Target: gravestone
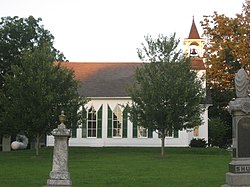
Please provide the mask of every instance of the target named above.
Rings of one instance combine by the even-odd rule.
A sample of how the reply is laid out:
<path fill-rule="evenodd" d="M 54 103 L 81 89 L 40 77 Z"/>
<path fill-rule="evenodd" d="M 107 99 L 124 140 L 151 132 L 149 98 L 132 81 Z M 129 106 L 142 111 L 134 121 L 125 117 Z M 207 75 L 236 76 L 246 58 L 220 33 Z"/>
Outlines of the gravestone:
<path fill-rule="evenodd" d="M 43 187 L 70 187 L 72 186 L 72 182 L 70 179 L 70 174 L 68 171 L 68 140 L 70 136 L 70 131 L 64 126 L 65 116 L 62 110 L 62 113 L 59 117 L 59 121 L 62 123 L 57 128 L 53 130 L 52 134 L 54 137 L 54 148 L 53 157 L 52 170 L 50 173 L 50 177 L 47 181 L 47 185 Z"/>
<path fill-rule="evenodd" d="M 226 183 L 220 187 L 250 187 L 250 107 L 249 86 L 249 82 L 248 75 L 242 67 L 236 74 L 235 78 L 235 82 L 236 94 L 237 98 L 229 102 L 229 111 L 232 116 L 232 137 L 233 143 L 232 147 L 233 151 L 233 156 L 232 160 L 229 164 L 229 172 L 226 173 Z"/>
<path fill-rule="evenodd" d="M 11 136 L 7 135 L 3 135 L 2 140 L 2 151 L 5 152 L 11 151 Z"/>

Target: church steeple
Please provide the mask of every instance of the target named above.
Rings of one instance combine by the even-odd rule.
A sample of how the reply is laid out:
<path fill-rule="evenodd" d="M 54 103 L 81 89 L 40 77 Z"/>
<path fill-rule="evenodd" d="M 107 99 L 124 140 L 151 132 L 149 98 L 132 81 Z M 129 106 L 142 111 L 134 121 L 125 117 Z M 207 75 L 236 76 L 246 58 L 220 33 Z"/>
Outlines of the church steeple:
<path fill-rule="evenodd" d="M 184 41 L 184 50 L 185 54 L 189 57 L 203 57 L 204 49 L 205 39 L 201 38 L 198 32 L 195 22 L 194 17 L 193 18 L 192 23 L 188 38 L 185 38 Z"/>
<path fill-rule="evenodd" d="M 196 25 L 194 20 L 194 16 L 193 15 L 193 19 L 190 31 L 188 39 L 200 39 L 200 38 Z"/>

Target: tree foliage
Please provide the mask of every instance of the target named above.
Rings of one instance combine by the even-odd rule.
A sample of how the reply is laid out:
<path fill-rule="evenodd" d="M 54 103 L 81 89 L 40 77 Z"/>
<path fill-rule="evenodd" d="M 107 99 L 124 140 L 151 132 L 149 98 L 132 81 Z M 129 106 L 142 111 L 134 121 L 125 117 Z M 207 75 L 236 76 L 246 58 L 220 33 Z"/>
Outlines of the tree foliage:
<path fill-rule="evenodd" d="M 207 37 L 208 41 L 205 47 L 205 52 L 204 56 L 207 60 L 206 64 L 207 68 L 207 82 L 210 87 L 217 88 L 221 90 L 228 90 L 234 88 L 234 75 L 238 69 L 242 66 L 246 68 L 246 70 L 250 71 L 250 3 L 243 5 L 242 12 L 238 14 L 233 18 L 229 18 L 223 14 L 219 14 L 216 12 L 210 16 L 205 16 L 202 22 L 202 26 L 204 31 L 204 35 Z"/>
<path fill-rule="evenodd" d="M 179 41 L 175 39 L 175 34 L 168 38 L 168 37 L 161 35 L 156 39 L 154 39 L 150 36 L 145 36 L 146 43 L 142 45 L 142 49 L 138 49 L 138 56 L 143 62 L 147 61 L 150 63 L 144 63 L 144 65 L 136 70 L 136 82 L 129 91 L 132 101 L 132 105 L 130 109 L 132 120 L 136 119 L 138 125 L 155 130 L 160 134 L 162 141 L 162 146 L 161 155 L 164 156 L 164 144 L 167 133 L 174 130 L 181 130 L 201 124 L 200 114 L 202 109 L 200 104 L 204 95 L 204 91 L 202 88 L 202 82 L 199 78 L 198 80 L 196 72 L 191 70 L 190 60 L 183 57 L 177 49 Z"/>
<path fill-rule="evenodd" d="M 57 65 L 48 61 L 51 54 L 51 49 L 49 45 L 45 45 L 31 51 L 27 51 L 22 55 L 19 65 L 11 65 L 11 74 L 7 74 L 4 76 L 5 82 L 2 91 L 0 100 L 3 108 L 1 130 L 7 130 L 6 134 L 12 132 L 14 133 L 23 132 L 30 137 L 34 137 L 37 143 L 36 148 L 38 148 L 40 136 L 51 132 L 58 125 L 58 115 L 64 110 L 68 118 L 68 128 L 72 128 L 72 125 L 76 125 L 77 117 L 77 112 L 83 101 L 78 94 L 77 90 L 78 86 L 78 82 L 74 80 L 74 74 L 72 70 L 60 67 L 60 64 Z"/>
<path fill-rule="evenodd" d="M 65 59 L 64 55 L 58 50 L 54 48 L 53 44 L 54 40 L 54 36 L 39 23 L 43 20 L 41 18 L 35 19 L 32 15 L 27 18 L 20 18 L 16 16 L 14 17 L 2 17 L 0 23 L 0 89 L 4 81 L 3 76 L 10 71 L 12 65 L 19 65 L 21 62 L 21 57 L 24 52 L 28 51 L 32 51 L 36 48 L 42 47 L 45 43 L 51 48 L 51 53 L 48 59 L 50 62 L 59 61 L 64 61 Z"/>
<path fill-rule="evenodd" d="M 37 113 L 40 106 L 45 107 L 46 103 L 49 107 L 46 98 L 42 104 L 41 98 L 44 96 L 45 92 L 49 92 L 42 84 L 45 78 L 49 81 L 59 81 L 59 77 L 63 80 L 69 78 L 65 75 L 69 74 L 63 70 L 57 70 L 50 67 L 52 62 L 66 60 L 63 54 L 53 46 L 54 36 L 39 23 L 43 20 L 40 18 L 36 19 L 32 16 L 24 18 L 15 17 L 2 17 L 0 23 L 0 90 L 1 94 L 0 117 L 0 133 L 2 134 L 6 133 L 10 134 L 25 129 L 26 133 L 31 134 L 32 129 L 37 132 L 46 132 L 51 127 L 42 127 L 43 123 L 38 125 L 37 121 L 41 121 Z M 61 88 L 58 84 L 60 82 L 54 82 L 54 88 Z M 47 99 L 53 99 L 53 97 L 49 94 Z M 49 75 L 58 76 L 53 79 Z M 46 61 L 51 64 L 45 64 Z M 40 76 L 40 79 L 34 76 Z M 31 116 L 34 115 L 31 122 Z M 45 110 L 41 107 L 41 111 Z M 40 117 L 44 115 L 40 113 Z"/>
<path fill-rule="evenodd" d="M 209 137 L 208 142 L 210 146 L 216 146 L 222 148 L 227 148 L 230 144 L 231 143 L 229 139 L 226 138 L 230 130 L 231 132 L 231 128 L 226 124 L 225 124 L 224 120 L 221 119 L 217 117 L 218 118 L 211 118 L 209 121 L 209 130 L 208 128 Z"/>
<path fill-rule="evenodd" d="M 216 12 L 212 15 L 203 17 L 205 18 L 201 23 L 204 31 L 204 35 L 208 38 L 207 44 L 205 47 L 206 69 L 207 87 L 211 90 L 213 102 L 213 106 L 209 107 L 209 118 L 215 118 L 220 117 L 221 123 L 215 123 L 217 124 L 226 126 L 225 131 L 223 139 L 224 145 L 219 145 L 220 147 L 228 145 L 232 136 L 231 131 L 231 118 L 226 108 L 230 100 L 235 97 L 234 86 L 234 81 L 235 73 L 243 66 L 248 72 L 250 68 L 250 4 L 243 4 L 242 12 L 235 15 L 235 17 L 231 18 Z"/>

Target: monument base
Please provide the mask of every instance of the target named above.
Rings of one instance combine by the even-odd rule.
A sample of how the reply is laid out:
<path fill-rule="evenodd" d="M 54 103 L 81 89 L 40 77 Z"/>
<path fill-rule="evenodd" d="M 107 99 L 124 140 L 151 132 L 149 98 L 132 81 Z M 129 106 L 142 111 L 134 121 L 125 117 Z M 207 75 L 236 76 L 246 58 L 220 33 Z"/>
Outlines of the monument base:
<path fill-rule="evenodd" d="M 250 187 L 250 173 L 233 173 L 230 172 L 226 173 L 226 184 L 225 184 L 220 187 Z"/>
<path fill-rule="evenodd" d="M 65 171 L 51 171 L 50 174 L 50 179 L 47 180 L 47 185 L 43 187 L 50 187 L 54 186 L 59 187 L 71 187 L 72 185 L 72 183 L 70 179 L 70 175 L 69 172 Z"/>
<path fill-rule="evenodd" d="M 72 187 L 72 183 L 71 180 L 54 180 L 48 179 L 47 183 L 48 184 L 43 187 Z"/>

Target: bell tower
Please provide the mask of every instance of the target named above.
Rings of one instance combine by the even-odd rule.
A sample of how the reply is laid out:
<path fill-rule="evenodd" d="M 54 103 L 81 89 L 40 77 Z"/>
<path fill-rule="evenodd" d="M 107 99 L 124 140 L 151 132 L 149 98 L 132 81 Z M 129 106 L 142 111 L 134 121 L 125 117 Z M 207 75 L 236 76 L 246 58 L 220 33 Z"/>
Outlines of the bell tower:
<path fill-rule="evenodd" d="M 205 40 L 204 38 L 200 38 L 200 36 L 198 32 L 197 28 L 195 24 L 194 17 L 193 18 L 193 19 L 189 35 L 189 37 L 184 39 L 184 53 L 189 57 L 203 57 L 204 49 Z"/>

